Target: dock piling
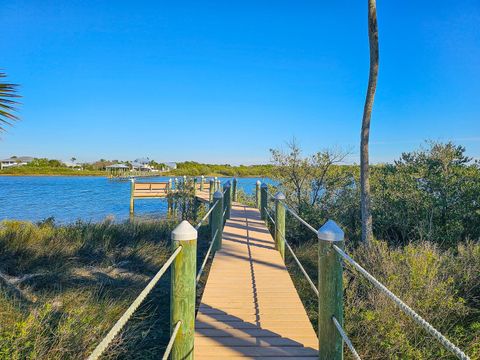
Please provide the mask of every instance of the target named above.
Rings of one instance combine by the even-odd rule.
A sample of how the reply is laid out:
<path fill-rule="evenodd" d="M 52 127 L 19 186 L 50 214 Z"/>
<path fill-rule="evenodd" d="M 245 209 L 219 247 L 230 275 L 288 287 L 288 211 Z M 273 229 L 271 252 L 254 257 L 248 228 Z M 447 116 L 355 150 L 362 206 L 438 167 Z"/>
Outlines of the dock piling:
<path fill-rule="evenodd" d="M 343 250 L 344 244 L 344 233 L 333 220 L 328 220 L 318 231 L 318 289 L 319 293 L 318 312 L 318 337 L 320 346 L 319 349 L 319 359 L 343 360 L 343 341 L 341 336 L 337 330 L 333 321 L 333 316 L 343 328 L 343 269 L 341 259 L 332 246 L 334 244 Z"/>
<path fill-rule="evenodd" d="M 224 224 L 223 217 L 223 202 L 224 198 L 222 192 L 216 191 L 213 196 L 213 205 L 218 203 L 215 207 L 212 212 L 212 222 L 211 229 L 212 241 L 214 241 L 213 250 L 215 251 L 220 250 L 222 246 L 222 242 L 223 224 Z"/>
<path fill-rule="evenodd" d="M 172 332 L 179 321 L 181 324 L 172 348 L 171 359 L 176 360 L 183 360 L 188 359 L 193 360 L 194 356 L 193 352 L 194 348 L 196 285 L 196 273 L 197 231 L 191 226 L 189 222 L 184 220 L 172 231 L 171 236 L 173 252 L 179 247 L 183 247 L 172 264 L 171 277 L 171 296 L 170 327 Z"/>
<path fill-rule="evenodd" d="M 277 192 L 275 196 L 275 241 L 276 247 L 280 254 L 283 260 L 285 260 L 285 207 L 283 203 L 285 199 L 285 195 L 281 192 Z"/>
<path fill-rule="evenodd" d="M 266 208 L 268 205 L 267 200 L 268 202 L 268 187 L 266 183 L 262 183 L 261 188 L 260 207 L 261 219 L 265 221 L 267 218 L 267 212 Z"/>

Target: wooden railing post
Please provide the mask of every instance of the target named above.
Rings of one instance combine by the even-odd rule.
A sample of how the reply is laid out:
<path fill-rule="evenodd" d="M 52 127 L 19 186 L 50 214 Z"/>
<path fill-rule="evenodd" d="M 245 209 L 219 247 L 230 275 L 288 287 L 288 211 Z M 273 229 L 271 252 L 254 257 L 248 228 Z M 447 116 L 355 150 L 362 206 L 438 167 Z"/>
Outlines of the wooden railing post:
<path fill-rule="evenodd" d="M 175 178 L 174 180 L 175 190 L 178 190 L 178 178 Z"/>
<path fill-rule="evenodd" d="M 171 272 L 171 295 L 170 328 L 172 332 L 177 322 L 181 321 L 181 325 L 174 342 L 171 354 L 171 359 L 174 360 L 194 359 L 194 336 L 196 289 L 196 265 L 197 231 L 186 221 L 182 221 L 171 233 L 172 246 L 174 252 L 180 245 L 182 249 L 173 262 Z"/>
<path fill-rule="evenodd" d="M 213 179 L 210 179 L 209 182 L 209 201 L 212 202 L 213 200 L 213 195 L 215 191 L 215 184 Z"/>
<path fill-rule="evenodd" d="M 267 214 L 266 210 L 268 198 L 268 187 L 266 183 L 262 183 L 261 188 L 261 195 L 260 208 L 261 218 L 262 220 L 266 220 L 267 218 Z"/>
<path fill-rule="evenodd" d="M 258 179 L 256 182 L 256 205 L 258 209 L 261 209 L 261 183 Z"/>
<path fill-rule="evenodd" d="M 173 197 L 172 184 L 172 179 L 169 179 L 168 182 L 167 191 L 167 195 L 168 213 L 169 215 L 173 214 L 173 200 L 172 195 Z"/>
<path fill-rule="evenodd" d="M 200 187 L 200 191 L 203 191 L 204 189 L 205 178 L 203 174 L 201 177 Z"/>
<path fill-rule="evenodd" d="M 183 178 L 183 185 L 184 191 L 186 189 L 187 179 L 186 175 L 184 175 Z"/>
<path fill-rule="evenodd" d="M 217 177 L 214 177 L 215 187 L 215 191 L 218 191 L 219 189 L 218 184 L 219 186 L 219 182 Z"/>
<path fill-rule="evenodd" d="M 285 209 L 283 201 L 285 200 L 285 196 L 282 192 L 277 192 L 275 196 L 275 239 L 276 247 L 280 254 L 283 260 L 285 260 Z"/>
<path fill-rule="evenodd" d="M 343 360 L 343 341 L 341 336 L 336 328 L 332 319 L 334 316 L 343 328 L 343 269 L 341 259 L 332 246 L 333 243 L 342 249 L 344 245 L 344 233 L 338 225 L 332 220 L 328 220 L 318 231 L 318 289 L 319 293 L 318 312 L 318 318 L 319 360 Z"/>
<path fill-rule="evenodd" d="M 134 213 L 134 194 L 135 184 L 135 180 L 133 177 L 131 180 L 131 186 L 130 203 L 130 214 L 133 215 Z"/>
<path fill-rule="evenodd" d="M 224 225 L 223 216 L 223 195 L 221 191 L 216 191 L 213 196 L 213 206 L 218 202 L 218 203 L 215 207 L 212 212 L 212 218 L 211 231 L 212 241 L 215 243 L 212 247 L 213 250 L 216 251 L 221 249 L 222 245 L 223 223 Z M 218 234 L 214 237 L 215 233 Z"/>
<path fill-rule="evenodd" d="M 233 181 L 232 194 L 232 198 L 233 202 L 236 202 L 237 200 L 237 178 L 234 178 Z"/>
<path fill-rule="evenodd" d="M 227 181 L 224 187 L 225 191 L 224 200 L 224 207 L 225 215 L 224 222 L 228 219 L 230 218 L 231 206 L 231 185 L 230 181 Z"/>

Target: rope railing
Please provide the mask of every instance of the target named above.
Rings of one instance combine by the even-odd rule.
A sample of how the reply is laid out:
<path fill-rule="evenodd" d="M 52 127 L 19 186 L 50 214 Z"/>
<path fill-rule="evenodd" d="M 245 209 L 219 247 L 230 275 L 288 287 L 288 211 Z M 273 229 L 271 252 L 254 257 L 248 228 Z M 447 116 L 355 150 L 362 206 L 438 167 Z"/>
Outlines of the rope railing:
<path fill-rule="evenodd" d="M 431 325 L 400 299 L 355 261 L 352 258 L 336 245 L 332 245 L 334 249 L 338 254 L 371 282 L 375 287 L 384 293 L 406 314 L 413 319 L 416 323 L 422 327 L 431 335 L 439 341 L 443 346 L 454 354 L 460 359 L 465 360 L 469 360 L 469 357 Z"/>
<path fill-rule="evenodd" d="M 295 254 L 289 243 L 287 242 L 285 238 L 284 237 L 285 244 L 294 259 L 305 277 L 307 280 L 310 286 L 315 293 L 317 297 L 319 296 L 319 292 L 317 288 L 306 271 L 301 263 Z"/>
<path fill-rule="evenodd" d="M 351 265 L 370 281 L 374 286 L 384 293 L 406 314 L 438 341 L 448 350 L 462 360 L 470 360 L 470 358 L 456 346 L 400 299 L 356 262 L 338 246 L 331 242 L 333 249 L 347 262 Z M 318 297 L 319 291 L 311 279 L 298 259 L 290 245 L 281 233 L 286 246 L 313 290 Z M 332 320 L 340 335 L 351 351 L 355 359 L 360 359 L 360 358 L 337 319 L 332 316 Z M 312 226 L 303 219 L 284 202 L 282 202 L 284 208 L 300 222 L 318 236 L 319 232 Z M 264 203 L 261 205 L 270 219 L 273 223 L 273 219 Z M 267 193 L 268 197 L 275 200 L 273 195 Z"/>
<path fill-rule="evenodd" d="M 181 325 L 181 321 L 178 321 L 176 324 L 174 329 L 171 335 L 169 342 L 162 358 L 162 360 L 168 360 L 169 355 L 170 355 L 172 349 L 177 335 Z"/>
<path fill-rule="evenodd" d="M 309 224 L 296 213 L 289 207 L 284 203 L 283 204 L 286 210 L 309 229 L 317 235 L 317 231 L 314 227 Z"/>
<path fill-rule="evenodd" d="M 335 317 L 332 317 L 332 320 L 335 326 L 343 340 L 344 341 L 351 352 L 353 357 L 357 360 L 361 360 L 361 359 L 347 335 L 342 327 L 338 321 Z"/>
<path fill-rule="evenodd" d="M 267 207 L 264 207 L 265 210 L 267 215 L 272 223 L 275 225 L 275 222 L 270 213 L 270 212 Z"/>
<path fill-rule="evenodd" d="M 218 228 L 215 232 L 215 233 L 212 238 L 208 249 L 203 262 L 198 272 L 196 279 L 196 283 L 198 284 L 203 272 L 213 247 L 214 241 L 218 233 Z"/>
<path fill-rule="evenodd" d="M 218 203 L 219 202 L 215 202 L 213 206 L 211 206 L 207 213 L 204 216 L 195 227 L 196 230 L 198 230 L 211 213 Z"/>
<path fill-rule="evenodd" d="M 182 247 L 181 246 L 176 249 L 165 263 L 142 291 L 132 303 L 103 339 L 97 346 L 88 358 L 88 360 L 95 360 L 99 358 L 120 331 L 128 321 L 133 314 L 158 282 L 163 275 L 181 251 Z"/>

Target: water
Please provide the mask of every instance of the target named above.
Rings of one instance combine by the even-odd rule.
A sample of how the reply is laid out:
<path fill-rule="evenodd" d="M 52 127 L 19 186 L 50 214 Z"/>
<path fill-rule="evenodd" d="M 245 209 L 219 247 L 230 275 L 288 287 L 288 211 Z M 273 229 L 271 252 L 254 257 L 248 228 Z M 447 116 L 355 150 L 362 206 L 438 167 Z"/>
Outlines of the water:
<path fill-rule="evenodd" d="M 80 220 L 97 222 L 111 216 L 116 221 L 121 221 L 129 218 L 130 182 L 113 181 L 103 177 L 64 177 L 42 176 L 36 177 L 24 176 L 18 177 L 0 176 L 0 220 L 11 219 L 37 222 L 53 216 L 57 223 L 65 224 Z M 165 216 L 167 209 L 166 199 L 143 199 L 135 201 L 135 215 L 139 217 L 158 218 Z M 252 178 L 239 178 L 237 186 L 250 195 L 254 192 L 256 181 L 266 179 Z M 139 181 L 168 181 L 168 177 L 156 177 Z M 223 182 L 226 178 L 218 178 Z"/>

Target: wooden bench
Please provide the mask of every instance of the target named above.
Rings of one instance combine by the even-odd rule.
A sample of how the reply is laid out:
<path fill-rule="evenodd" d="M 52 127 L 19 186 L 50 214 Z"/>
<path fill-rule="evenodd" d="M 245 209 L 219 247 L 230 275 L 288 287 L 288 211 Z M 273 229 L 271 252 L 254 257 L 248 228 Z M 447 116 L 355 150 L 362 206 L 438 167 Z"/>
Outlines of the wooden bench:
<path fill-rule="evenodd" d="M 150 198 L 167 197 L 169 190 L 169 182 L 157 182 L 155 183 L 134 183 L 133 194 L 133 198 Z"/>

